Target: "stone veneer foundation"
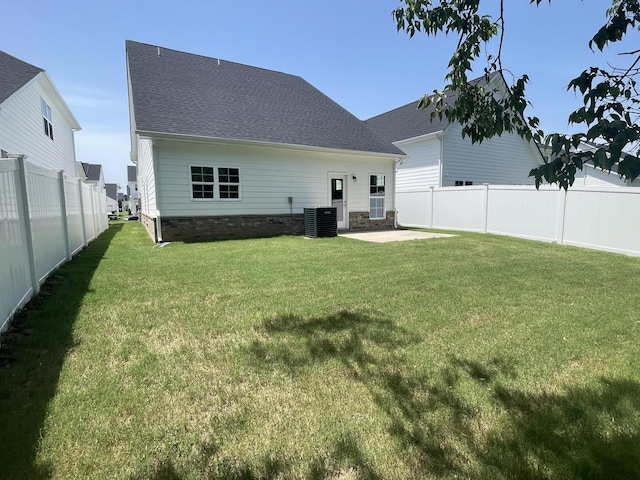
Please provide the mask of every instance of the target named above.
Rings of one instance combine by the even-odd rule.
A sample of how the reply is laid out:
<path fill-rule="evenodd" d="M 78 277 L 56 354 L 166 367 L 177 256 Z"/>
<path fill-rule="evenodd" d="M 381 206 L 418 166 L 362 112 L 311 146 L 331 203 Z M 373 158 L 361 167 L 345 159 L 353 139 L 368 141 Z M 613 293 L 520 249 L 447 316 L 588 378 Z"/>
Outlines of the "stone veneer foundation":
<path fill-rule="evenodd" d="M 273 237 L 283 235 L 304 235 L 304 218 L 303 214 L 285 215 L 253 215 L 219 216 L 173 217 L 161 217 L 161 225 L 162 241 L 200 241 Z M 387 212 L 386 219 L 376 220 L 369 220 L 369 212 L 349 212 L 349 231 L 381 230 L 394 228 L 395 212 Z M 141 214 L 140 220 L 153 240 L 158 242 L 156 219 Z"/>

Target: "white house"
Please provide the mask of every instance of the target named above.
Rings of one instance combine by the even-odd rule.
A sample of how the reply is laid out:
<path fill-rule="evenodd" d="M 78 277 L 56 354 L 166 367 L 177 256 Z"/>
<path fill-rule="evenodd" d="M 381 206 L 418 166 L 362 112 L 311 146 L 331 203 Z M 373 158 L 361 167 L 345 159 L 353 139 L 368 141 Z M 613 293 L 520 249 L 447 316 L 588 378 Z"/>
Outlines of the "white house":
<path fill-rule="evenodd" d="M 136 163 L 141 219 L 152 237 L 159 241 L 222 238 L 241 238 L 304 233 L 303 211 L 305 207 L 336 205 L 339 229 L 393 228 L 395 217 L 394 193 L 395 183 L 395 164 L 404 157 L 403 152 L 377 135 L 365 124 L 299 77 L 283 73 L 135 42 L 127 40 L 126 45 L 132 147 L 131 158 Z"/>
<path fill-rule="evenodd" d="M 469 138 L 462 138 L 462 126 L 458 123 L 449 123 L 445 117 L 431 119 L 432 106 L 419 110 L 417 101 L 371 118 L 365 122 L 382 137 L 390 141 L 408 155 L 398 166 L 396 182 L 396 192 L 409 192 L 423 190 L 429 187 L 441 187 L 475 185 L 486 183 L 507 185 L 512 184 L 533 184 L 535 179 L 528 177 L 530 170 L 542 164 L 543 159 L 535 143 L 526 141 L 516 134 L 505 133 L 501 136 L 473 144 Z M 485 89 L 495 89 L 497 95 L 503 95 L 507 93 L 506 85 L 500 73 L 493 73 Z M 484 81 L 478 78 L 475 82 Z"/>
<path fill-rule="evenodd" d="M 118 212 L 118 185 L 115 183 L 105 183 L 106 200 L 106 204 L 107 212 Z"/>
<path fill-rule="evenodd" d="M 137 170 L 136 166 L 127 166 L 127 187 L 128 209 L 132 214 L 136 214 L 138 210 L 139 201 L 139 197 L 137 181 Z"/>
<path fill-rule="evenodd" d="M 0 157 L 5 158 L 11 155 L 25 155 L 30 163 L 53 170 L 62 170 L 70 176 L 76 177 L 74 132 L 80 130 L 80 126 L 66 103 L 63 99 L 46 71 L 22 61 L 4 52 L 0 51 L 0 111 Z"/>
<path fill-rule="evenodd" d="M 102 165 L 98 164 L 91 164 L 82 162 L 82 166 L 84 171 L 86 180 L 90 183 L 95 184 L 100 190 L 104 190 L 106 185 L 103 172 Z"/>
<path fill-rule="evenodd" d="M 640 181 L 637 179 L 633 181 L 629 181 L 620 177 L 617 172 L 617 164 L 613 166 L 611 172 L 602 169 L 594 166 L 590 163 L 586 163 L 581 170 L 577 170 L 573 186 L 596 187 L 640 187 Z M 571 149 L 576 152 L 595 151 L 601 146 L 591 142 L 580 142 L 577 148 Z M 539 145 L 541 151 L 546 160 L 554 158 L 550 148 L 543 145 Z"/>

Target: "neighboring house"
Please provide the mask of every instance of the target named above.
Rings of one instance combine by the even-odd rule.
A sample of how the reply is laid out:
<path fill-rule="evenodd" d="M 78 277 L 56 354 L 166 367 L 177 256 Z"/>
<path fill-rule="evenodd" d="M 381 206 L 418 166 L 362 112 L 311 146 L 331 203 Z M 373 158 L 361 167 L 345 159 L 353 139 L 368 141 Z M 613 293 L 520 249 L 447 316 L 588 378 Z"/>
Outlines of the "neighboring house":
<path fill-rule="evenodd" d="M 589 163 L 585 163 L 582 170 L 577 170 L 575 176 L 574 186 L 601 187 L 640 187 L 640 181 L 637 179 L 633 181 L 628 181 L 620 177 L 617 172 L 617 164 L 613 166 L 611 172 L 602 169 L 594 166 Z M 587 151 L 596 151 L 600 146 L 591 142 L 580 142 L 577 148 L 572 149 L 576 152 Z M 541 151 L 545 159 L 548 160 L 555 158 L 551 151 L 551 147 L 546 147 L 543 145 L 539 145 Z"/>
<path fill-rule="evenodd" d="M 139 201 L 139 197 L 137 181 L 137 166 L 127 166 L 127 181 L 128 179 L 127 187 L 128 209 L 132 214 L 136 214 L 138 211 Z"/>
<path fill-rule="evenodd" d="M 114 183 L 106 183 L 105 188 L 107 200 L 106 201 L 107 212 L 111 212 L 113 213 L 118 212 L 118 185 Z"/>
<path fill-rule="evenodd" d="M 158 241 L 224 238 L 242 238 L 304 233 L 303 208 L 336 205 L 339 229 L 389 228 L 394 226 L 395 214 L 394 197 L 395 163 L 404 156 L 403 152 L 377 135 L 365 124 L 299 77 L 283 73 L 135 42 L 127 40 L 126 45 L 132 147 L 131 158 L 136 163 L 141 219 L 151 236 Z"/>
<path fill-rule="evenodd" d="M 105 182 L 103 172 L 102 165 L 98 164 L 91 164 L 82 162 L 82 166 L 84 170 L 85 176 L 87 181 L 96 185 L 103 190 L 105 189 Z"/>
<path fill-rule="evenodd" d="M 381 136 L 390 141 L 408 155 L 398 166 L 396 182 L 396 192 L 418 191 L 430 187 L 441 187 L 489 184 L 534 184 L 534 179 L 528 176 L 530 170 L 542 164 L 543 159 L 535 143 L 526 141 L 516 134 L 505 133 L 501 136 L 473 144 L 469 138 L 462 138 L 460 123 L 449 123 L 445 117 L 431 119 L 431 113 L 434 109 L 433 105 L 419 110 L 417 101 L 372 118 L 365 122 Z M 490 76 L 487 88 L 494 89 L 499 96 L 509 93 L 501 74 L 495 73 Z M 456 98 L 450 92 L 446 92 L 450 103 Z M 485 83 L 484 77 L 473 81 Z"/>
<path fill-rule="evenodd" d="M 80 130 L 80 126 L 45 70 L 22 61 L 0 50 L 0 126 L 0 157 L 4 158 L 14 155 L 24 155 L 33 164 L 53 170 L 62 170 L 70 176 L 76 177 L 74 132 Z"/>
<path fill-rule="evenodd" d="M 120 212 L 124 211 L 124 202 L 127 201 L 128 197 L 122 192 L 118 192 L 118 208 Z"/>

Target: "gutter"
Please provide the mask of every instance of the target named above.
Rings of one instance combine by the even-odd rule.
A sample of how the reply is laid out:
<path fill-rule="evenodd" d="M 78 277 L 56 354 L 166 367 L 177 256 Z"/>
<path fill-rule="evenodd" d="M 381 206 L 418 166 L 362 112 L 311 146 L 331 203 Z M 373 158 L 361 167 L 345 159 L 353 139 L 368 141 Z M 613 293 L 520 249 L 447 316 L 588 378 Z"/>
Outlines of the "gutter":
<path fill-rule="evenodd" d="M 280 149 L 284 148 L 294 150 L 330 153 L 335 154 L 342 154 L 386 158 L 391 158 L 406 157 L 402 151 L 395 153 L 345 149 L 317 146 L 283 143 L 272 142 L 256 140 L 250 140 L 232 139 L 216 137 L 206 137 L 194 135 L 182 134 L 175 134 L 158 132 L 141 130 L 135 130 L 137 135 L 176 141 L 182 141 L 206 143 L 211 144 L 234 145 L 263 148 L 273 148 Z"/>

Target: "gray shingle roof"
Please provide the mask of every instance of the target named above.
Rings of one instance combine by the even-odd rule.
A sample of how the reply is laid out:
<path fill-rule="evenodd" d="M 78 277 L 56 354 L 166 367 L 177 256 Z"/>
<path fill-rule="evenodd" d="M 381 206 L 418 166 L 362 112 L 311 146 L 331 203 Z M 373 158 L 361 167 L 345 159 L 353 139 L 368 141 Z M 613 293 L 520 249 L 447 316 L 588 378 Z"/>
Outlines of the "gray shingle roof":
<path fill-rule="evenodd" d="M 43 69 L 29 64 L 10 55 L 0 50 L 0 104 L 4 101 L 42 71 Z"/>
<path fill-rule="evenodd" d="M 117 190 L 117 184 L 113 183 L 105 183 L 106 196 L 115 200 L 117 200 L 118 193 Z"/>
<path fill-rule="evenodd" d="M 433 103 L 426 108 L 418 109 L 419 100 L 406 105 L 376 116 L 366 120 L 367 125 L 380 135 L 383 138 L 391 142 L 395 142 L 420 136 L 444 130 L 450 123 L 443 114 L 442 120 L 436 116 L 431 120 L 431 114 L 435 109 Z M 449 90 L 445 91 L 446 97 L 446 104 L 451 105 L 456 101 L 457 94 Z M 484 77 L 480 77 L 469 82 L 471 84 L 482 82 L 484 83 Z"/>
<path fill-rule="evenodd" d="M 82 162 L 82 164 L 87 180 L 99 180 L 102 168 L 101 164 L 91 164 Z"/>
<path fill-rule="evenodd" d="M 135 125 L 138 131 L 307 146 L 401 155 L 401 151 L 372 131 L 367 125 L 334 102 L 300 77 L 278 72 L 131 41 L 126 41 Z"/>

